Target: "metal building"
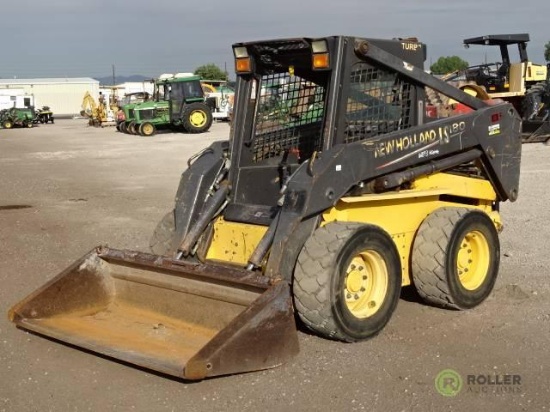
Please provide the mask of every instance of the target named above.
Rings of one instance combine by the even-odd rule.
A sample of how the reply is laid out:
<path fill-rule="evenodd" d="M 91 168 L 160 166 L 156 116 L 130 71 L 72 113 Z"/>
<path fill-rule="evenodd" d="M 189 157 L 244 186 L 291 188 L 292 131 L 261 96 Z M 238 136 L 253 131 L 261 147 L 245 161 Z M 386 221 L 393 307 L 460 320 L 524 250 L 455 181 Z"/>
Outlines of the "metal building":
<path fill-rule="evenodd" d="M 87 91 L 94 97 L 99 95 L 99 81 L 91 78 L 43 78 L 41 79 L 0 79 L 0 109 L 16 106 L 33 106 L 37 108 L 44 106 L 49 106 L 56 117 L 74 116 L 80 114 L 83 97 Z"/>

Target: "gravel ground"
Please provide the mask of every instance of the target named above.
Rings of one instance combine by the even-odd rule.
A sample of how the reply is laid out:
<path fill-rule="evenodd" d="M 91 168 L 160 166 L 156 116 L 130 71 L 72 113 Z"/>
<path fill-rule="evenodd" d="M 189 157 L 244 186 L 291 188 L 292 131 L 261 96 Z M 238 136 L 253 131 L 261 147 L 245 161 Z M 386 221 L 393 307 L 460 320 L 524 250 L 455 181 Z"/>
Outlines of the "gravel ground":
<path fill-rule="evenodd" d="M 524 145 L 519 201 L 501 205 L 505 229 L 501 236 L 502 256 L 500 274 L 494 293 L 482 306 L 470 311 L 460 312 L 437 309 L 419 302 L 412 292 L 405 290 L 392 321 L 376 339 L 354 344 L 334 342 L 299 332 L 301 353 L 284 366 L 267 371 L 217 378 L 191 384 L 113 361 L 18 330 L 6 318 L 7 309 L 98 244 L 108 244 L 114 247 L 147 251 L 148 241 L 157 223 L 171 207 L 181 172 L 191 154 L 214 141 L 228 137 L 229 126 L 216 122 L 209 133 L 194 136 L 168 133 L 149 138 L 119 134 L 112 128 L 88 128 L 83 120 L 58 120 L 56 124 L 27 129 L 0 130 L 0 308 L 4 315 L 0 316 L 0 411 L 71 411 L 104 410 L 171 411 L 315 410 L 324 411 L 441 411 L 472 410 L 540 411 L 550 409 L 549 369 L 550 349 L 550 288 L 548 280 L 549 255 L 545 252 L 550 233 L 550 195 L 548 190 L 550 147 L 540 144 Z M 462 391 L 453 397 L 444 397 L 435 390 L 434 379 L 442 369 L 453 369 L 463 377 Z M 519 385 L 469 385 L 467 375 L 519 375 Z"/>

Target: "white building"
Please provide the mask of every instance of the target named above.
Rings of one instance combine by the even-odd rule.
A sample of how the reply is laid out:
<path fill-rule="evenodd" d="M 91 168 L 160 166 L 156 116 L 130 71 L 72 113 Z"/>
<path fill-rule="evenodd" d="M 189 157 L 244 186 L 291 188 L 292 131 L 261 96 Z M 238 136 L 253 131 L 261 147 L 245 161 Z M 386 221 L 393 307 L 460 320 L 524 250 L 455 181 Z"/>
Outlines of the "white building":
<path fill-rule="evenodd" d="M 88 92 L 95 97 L 99 97 L 99 81 L 89 78 L 44 78 L 40 79 L 0 79 L 0 109 L 16 106 L 24 107 L 33 105 L 37 108 L 48 105 L 56 117 L 73 116 L 80 113 L 84 94 Z"/>
<path fill-rule="evenodd" d="M 127 82 L 119 84 L 118 87 L 120 89 L 121 93 L 119 97 L 121 97 L 125 94 L 133 93 L 138 92 L 147 92 L 153 95 L 154 83 L 151 81 L 144 81 L 142 82 Z"/>

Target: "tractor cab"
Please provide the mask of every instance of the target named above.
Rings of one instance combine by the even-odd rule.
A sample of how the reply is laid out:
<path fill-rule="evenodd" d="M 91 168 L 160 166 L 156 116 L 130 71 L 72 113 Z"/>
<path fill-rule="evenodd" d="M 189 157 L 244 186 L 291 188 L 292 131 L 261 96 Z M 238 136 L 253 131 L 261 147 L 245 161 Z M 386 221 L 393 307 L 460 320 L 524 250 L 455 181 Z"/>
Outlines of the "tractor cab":
<path fill-rule="evenodd" d="M 508 97 L 511 95 L 522 96 L 531 85 L 546 79 L 547 69 L 545 65 L 537 65 L 529 61 L 527 53 L 527 44 L 530 40 L 529 34 L 525 33 L 519 34 L 510 34 L 488 35 L 465 39 L 463 42 L 467 49 L 471 45 L 494 46 L 500 47 L 501 62 L 480 65 L 469 67 L 465 72 L 466 80 L 473 81 L 477 84 L 485 87 L 487 91 L 493 97 Z M 515 62 L 511 62 L 509 46 L 517 45 L 519 57 L 519 61 Z M 503 93 L 503 95 L 494 95 L 494 93 Z"/>

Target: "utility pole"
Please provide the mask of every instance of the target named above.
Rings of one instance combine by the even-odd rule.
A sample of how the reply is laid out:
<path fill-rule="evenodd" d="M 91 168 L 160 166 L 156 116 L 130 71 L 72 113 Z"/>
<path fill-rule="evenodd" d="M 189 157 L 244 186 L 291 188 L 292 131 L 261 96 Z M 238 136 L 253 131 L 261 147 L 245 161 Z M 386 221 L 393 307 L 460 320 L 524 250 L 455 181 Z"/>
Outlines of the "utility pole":
<path fill-rule="evenodd" d="M 115 69 L 115 65 L 113 63 L 112 66 L 112 85 L 114 86 L 116 83 Z"/>

